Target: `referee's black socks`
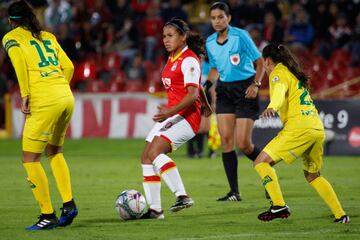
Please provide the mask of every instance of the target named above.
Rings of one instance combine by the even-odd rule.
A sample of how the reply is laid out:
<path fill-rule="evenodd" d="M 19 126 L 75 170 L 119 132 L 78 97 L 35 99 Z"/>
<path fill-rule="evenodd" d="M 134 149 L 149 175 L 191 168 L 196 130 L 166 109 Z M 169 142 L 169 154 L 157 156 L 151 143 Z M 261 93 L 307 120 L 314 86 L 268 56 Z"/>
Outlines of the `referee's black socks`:
<path fill-rule="evenodd" d="M 255 161 L 255 160 L 259 154 L 260 154 L 261 150 L 255 146 L 254 147 L 254 148 L 252 152 L 253 153 L 247 154 L 245 154 L 250 160 Z"/>
<path fill-rule="evenodd" d="M 237 170 L 238 164 L 237 155 L 234 149 L 233 151 L 225 153 L 223 151 L 222 156 L 222 158 L 224 166 L 224 167 L 227 177 L 231 190 L 232 193 L 239 193 L 238 186 L 238 181 Z"/>

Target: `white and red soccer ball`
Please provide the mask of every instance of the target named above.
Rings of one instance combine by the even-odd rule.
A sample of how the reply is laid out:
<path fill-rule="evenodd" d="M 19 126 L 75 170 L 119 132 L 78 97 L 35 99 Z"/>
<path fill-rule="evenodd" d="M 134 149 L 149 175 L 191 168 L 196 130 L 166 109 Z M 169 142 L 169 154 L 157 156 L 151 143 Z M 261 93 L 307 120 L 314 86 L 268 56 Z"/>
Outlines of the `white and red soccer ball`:
<path fill-rule="evenodd" d="M 144 213 L 146 209 L 147 204 L 146 203 L 145 197 L 139 192 L 135 190 L 126 190 L 122 192 L 118 195 L 118 196 L 115 203 L 115 208 L 121 219 L 125 220 L 136 219 L 140 218 Z"/>

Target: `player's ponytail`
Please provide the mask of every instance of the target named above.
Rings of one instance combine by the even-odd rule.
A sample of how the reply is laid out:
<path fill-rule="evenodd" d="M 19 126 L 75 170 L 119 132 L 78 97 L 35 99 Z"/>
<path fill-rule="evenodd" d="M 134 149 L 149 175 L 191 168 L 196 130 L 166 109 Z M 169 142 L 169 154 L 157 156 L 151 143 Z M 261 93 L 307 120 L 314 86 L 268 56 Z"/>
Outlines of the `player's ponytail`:
<path fill-rule="evenodd" d="M 300 82 L 303 87 L 309 89 L 309 81 L 310 77 L 306 74 L 302 70 L 298 61 L 296 58 L 287 47 L 281 44 L 279 45 L 272 43 L 271 43 L 265 47 L 262 54 L 264 59 L 268 57 L 272 59 L 274 63 L 281 63 L 287 67 L 295 76 Z"/>
<path fill-rule="evenodd" d="M 182 35 L 186 34 L 186 43 L 191 50 L 199 57 L 202 55 L 205 55 L 205 51 L 204 44 L 205 42 L 203 38 L 197 33 L 191 31 L 187 23 L 181 19 L 177 18 L 172 18 L 172 19 L 164 25 L 166 26 L 168 25 L 174 27 L 179 34 Z"/>
<path fill-rule="evenodd" d="M 38 38 L 41 42 L 41 28 L 38 20 L 33 12 L 33 11 L 29 4 L 24 0 L 20 0 L 13 3 L 9 6 L 8 11 L 9 19 L 13 22 L 25 28 L 31 32 L 33 37 Z"/>
<path fill-rule="evenodd" d="M 203 56 L 205 56 L 205 50 L 204 45 L 205 41 L 204 40 L 198 33 L 192 32 L 190 31 L 187 36 L 187 40 L 186 41 L 189 48 L 200 58 L 201 54 Z"/>

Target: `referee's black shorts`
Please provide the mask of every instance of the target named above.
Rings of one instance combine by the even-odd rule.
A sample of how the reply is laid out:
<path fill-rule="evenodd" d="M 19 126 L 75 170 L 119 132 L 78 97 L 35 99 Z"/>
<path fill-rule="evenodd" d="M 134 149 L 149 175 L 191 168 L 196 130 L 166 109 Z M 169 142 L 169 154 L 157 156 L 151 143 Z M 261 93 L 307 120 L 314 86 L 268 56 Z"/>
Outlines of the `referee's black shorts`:
<path fill-rule="evenodd" d="M 259 98 L 258 96 L 254 99 L 245 98 L 246 89 L 252 84 L 254 76 L 250 78 L 245 80 L 230 82 L 223 82 L 219 80 L 217 81 L 216 90 L 216 114 L 221 114 L 232 113 L 236 115 L 236 118 L 249 118 L 255 120 L 259 117 L 259 109 L 260 111 L 259 102 Z"/>

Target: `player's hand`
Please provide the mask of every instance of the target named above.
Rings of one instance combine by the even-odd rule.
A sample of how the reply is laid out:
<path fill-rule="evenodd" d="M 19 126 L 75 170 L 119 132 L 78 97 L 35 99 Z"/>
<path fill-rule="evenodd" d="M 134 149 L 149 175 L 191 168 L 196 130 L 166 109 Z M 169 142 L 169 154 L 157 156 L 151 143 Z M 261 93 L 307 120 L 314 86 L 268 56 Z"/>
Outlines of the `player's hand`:
<path fill-rule="evenodd" d="M 25 115 L 30 114 L 29 98 L 29 96 L 24 96 L 26 97 L 22 97 L 21 108 L 22 113 L 27 114 Z"/>
<path fill-rule="evenodd" d="M 256 97 L 258 93 L 259 89 L 254 83 L 250 85 L 247 89 L 245 93 L 245 95 L 246 93 L 245 98 L 253 99 L 256 98 Z"/>
<path fill-rule="evenodd" d="M 276 112 L 275 110 L 271 108 L 267 108 L 260 116 L 262 118 L 271 118 L 276 116 Z"/>
<path fill-rule="evenodd" d="M 154 115 L 152 119 L 153 119 L 153 121 L 157 122 L 161 122 L 165 120 L 172 115 L 169 112 L 169 108 L 168 110 L 167 106 L 163 105 L 160 105 L 156 108 L 158 108 L 158 113 Z"/>
<path fill-rule="evenodd" d="M 202 104 L 201 109 L 202 113 L 205 117 L 209 117 L 213 112 L 213 111 L 210 105 L 208 104 Z"/>

